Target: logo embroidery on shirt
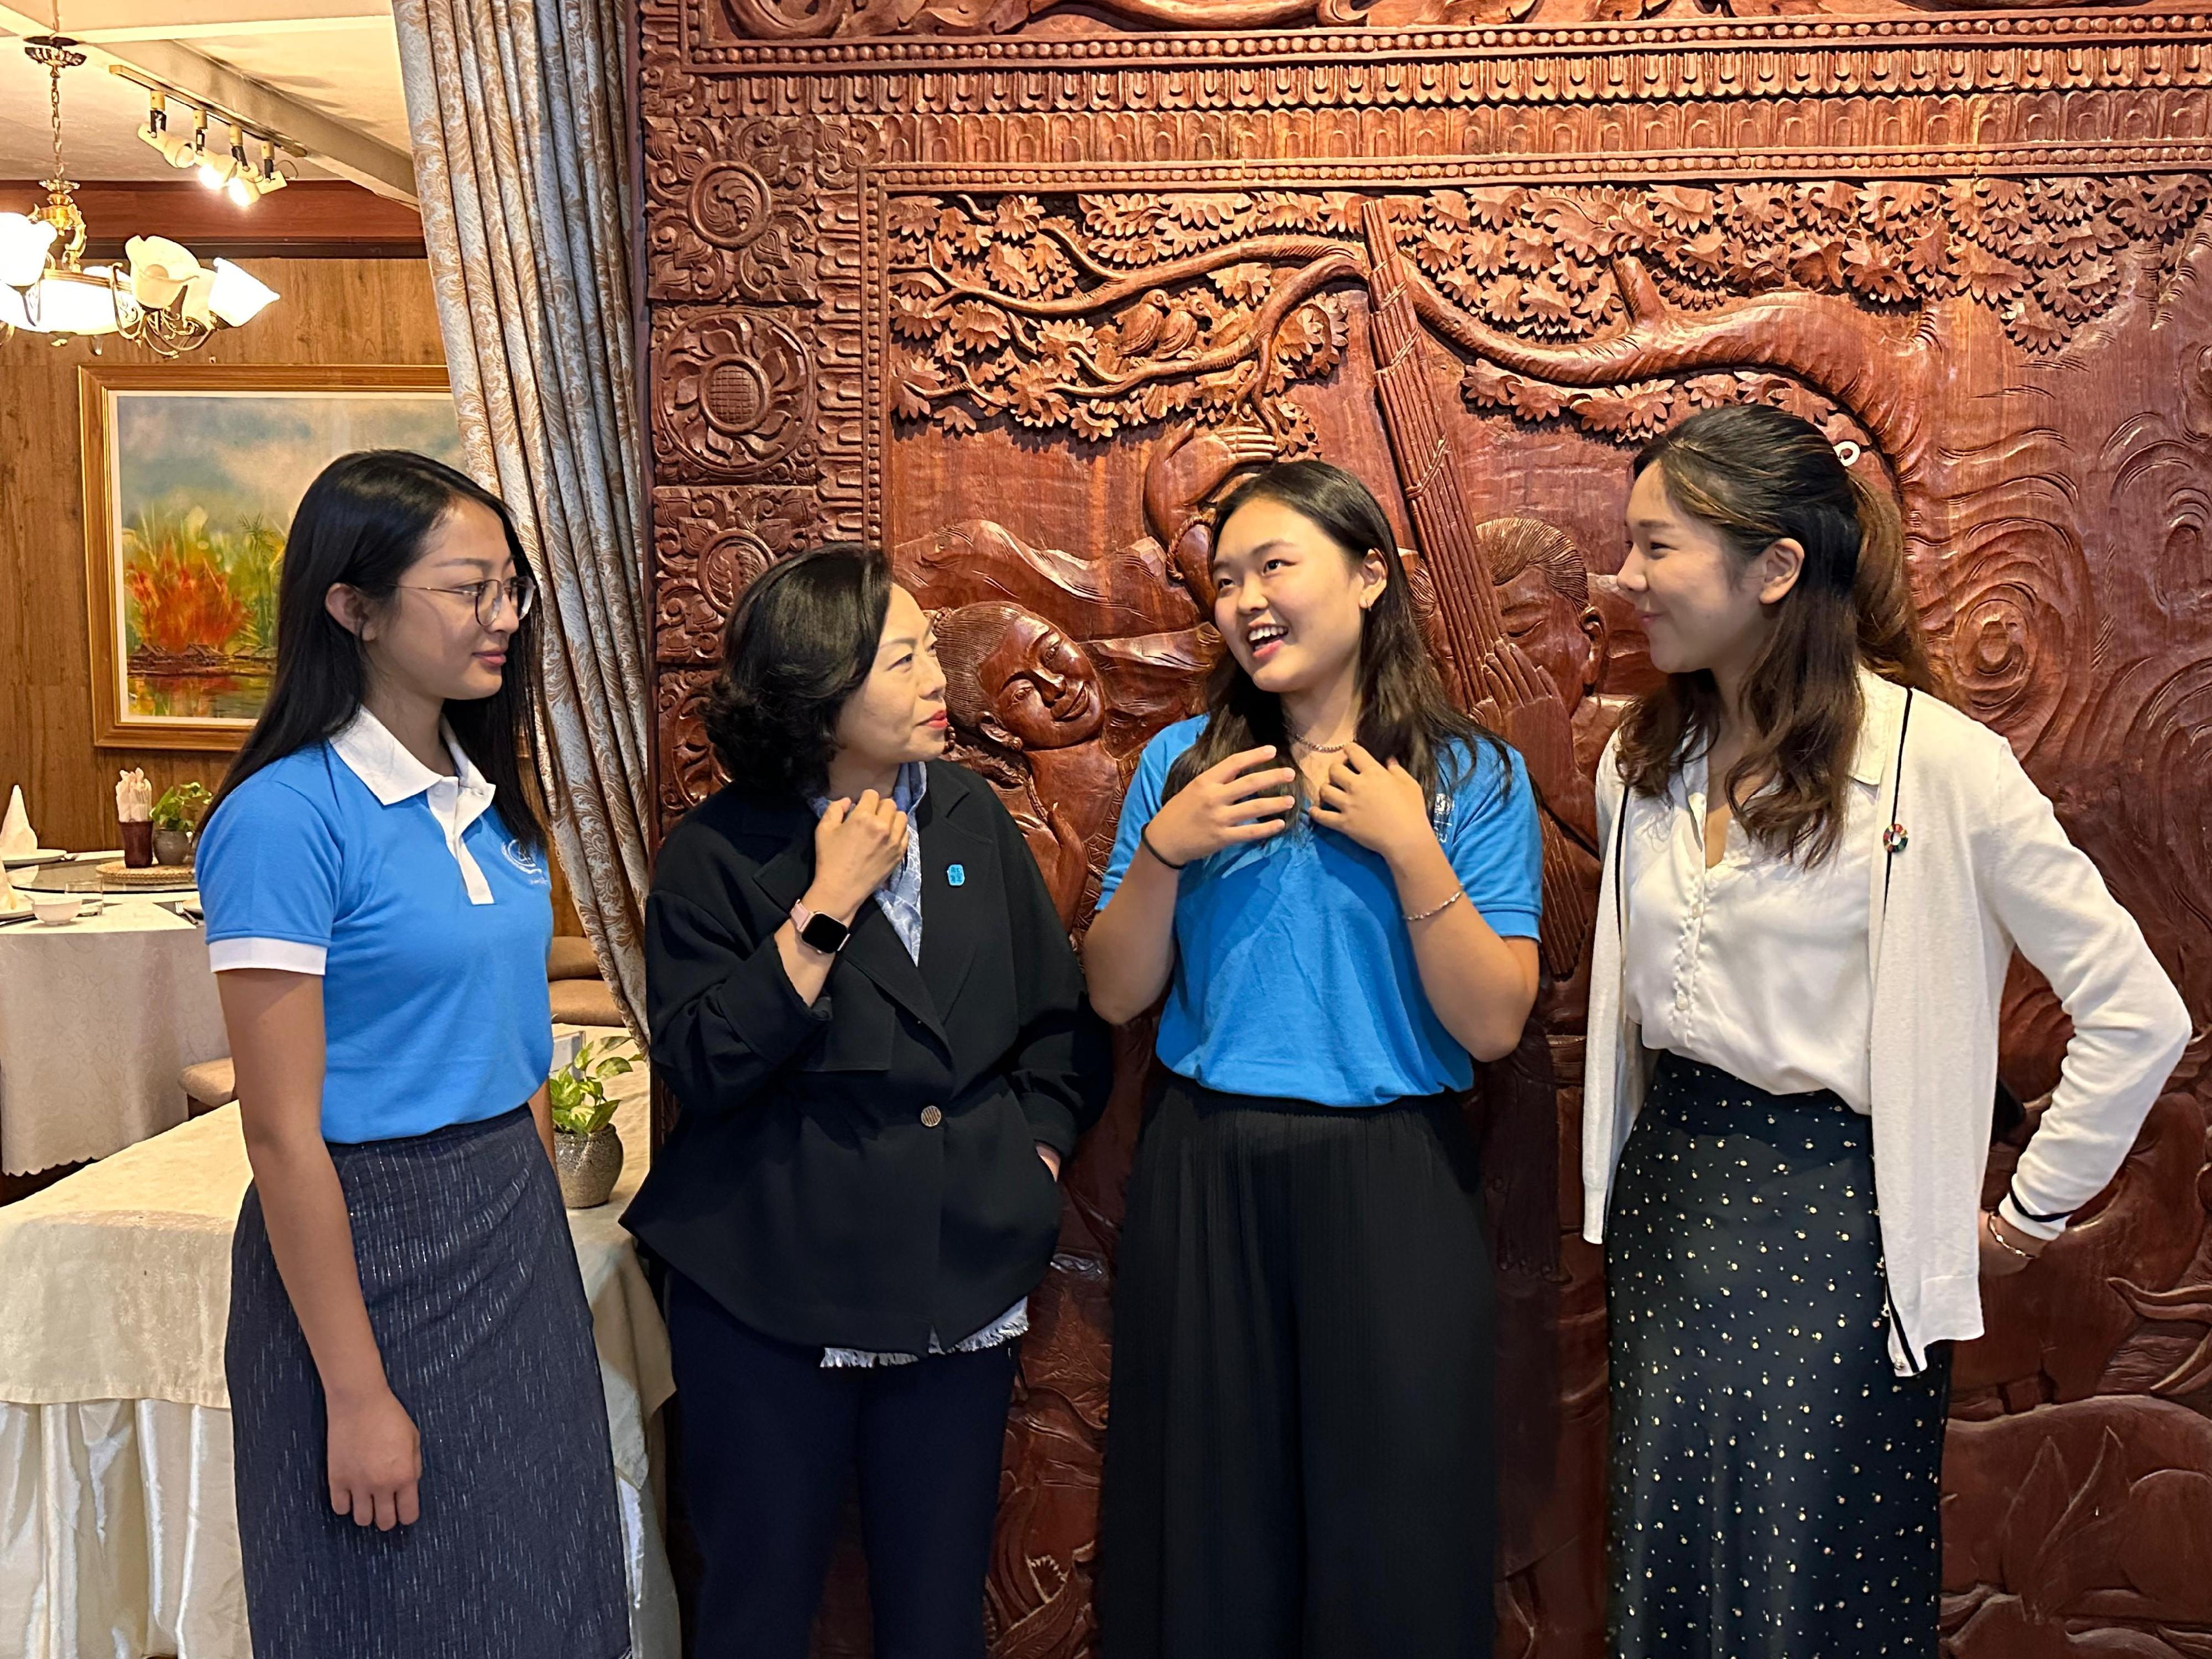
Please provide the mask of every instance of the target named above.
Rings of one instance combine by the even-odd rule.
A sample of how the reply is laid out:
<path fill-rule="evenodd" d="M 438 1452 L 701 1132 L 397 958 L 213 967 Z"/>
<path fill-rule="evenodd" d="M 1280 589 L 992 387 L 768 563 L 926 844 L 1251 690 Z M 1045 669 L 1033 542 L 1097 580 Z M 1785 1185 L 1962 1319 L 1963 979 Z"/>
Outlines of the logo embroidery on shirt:
<path fill-rule="evenodd" d="M 544 866 L 535 854 L 523 848 L 517 841 L 509 838 L 503 844 L 502 851 L 509 864 L 534 883 L 543 883 L 548 878 Z"/>

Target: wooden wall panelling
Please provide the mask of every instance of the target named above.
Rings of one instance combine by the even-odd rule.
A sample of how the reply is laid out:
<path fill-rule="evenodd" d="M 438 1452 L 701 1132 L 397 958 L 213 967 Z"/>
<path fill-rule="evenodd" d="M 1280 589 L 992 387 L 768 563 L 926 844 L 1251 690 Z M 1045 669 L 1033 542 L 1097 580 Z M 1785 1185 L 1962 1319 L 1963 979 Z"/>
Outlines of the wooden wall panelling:
<path fill-rule="evenodd" d="M 341 180 L 301 180 L 243 209 L 188 176 L 174 179 L 94 181 L 77 185 L 73 194 L 88 227 L 85 259 L 121 259 L 129 236 L 156 234 L 182 242 L 205 263 L 218 256 L 232 258 L 422 259 L 424 253 L 421 218 L 416 210 Z M 45 186 L 28 180 L 0 181 L 0 210 L 23 210 L 46 199 Z"/>
<path fill-rule="evenodd" d="M 1127 767 L 1146 736 L 1186 709 L 1211 637 L 1197 607 L 1206 489 L 1253 454 L 1322 455 L 1370 479 L 1419 557 L 1415 586 L 1455 684 L 1523 749 L 1546 793 L 1547 990 L 1529 1042 L 1485 1076 L 1480 1114 L 1501 1273 L 1502 1655 L 1591 1659 L 1602 1650 L 1603 1300 L 1596 1253 L 1573 1237 L 1583 1012 L 1596 871 L 1589 775 L 1607 732 L 1649 669 L 1610 578 L 1632 447 L 1698 406 L 1758 398 L 1805 411 L 1898 496 L 1923 616 L 1968 708 L 2007 735 L 2179 981 L 2202 1024 L 2212 1005 L 2212 607 L 2205 568 L 2212 412 L 2212 17 L 2108 5 L 2016 11 L 1893 0 L 1700 7 L 1661 0 L 1387 0 L 1357 15 L 1324 0 L 1115 0 L 1090 8 L 648 0 L 640 53 L 648 198 L 660 804 L 669 820 L 718 782 L 696 717 L 730 599 L 769 559 L 829 532 L 878 538 L 950 636 L 1020 642 L 1023 672 L 984 685 L 966 648 L 953 697 L 960 754 L 999 787 L 1079 931 Z M 2199 1036 L 2112 1188 L 2035 1273 L 1990 1289 L 1990 1334 L 1960 1354 L 1946 1480 L 1945 1650 L 1962 1659 L 2212 1654 L 2212 1177 L 2205 1161 L 2212 1079 Z M 1067 1224 L 1024 1351 L 988 1605 L 996 1655 L 1060 1659 L 1088 1653 L 1113 1250 L 1147 1048 L 1123 1033 L 1114 1108 L 1069 1168 Z M 2065 1025 L 2046 989 L 2023 974 L 2007 1000 L 2003 1068 L 2024 1096 L 2051 1088 Z M 835 1581 L 818 1650 L 866 1650 L 850 1563 Z M 1013 750 L 989 738 L 1043 687 L 1063 710 Z"/>
<path fill-rule="evenodd" d="M 94 359 L 89 341 L 57 346 L 33 336 L 0 342 L 0 792 L 20 781 L 44 842 L 77 849 L 114 846 L 112 786 L 118 769 L 143 766 L 158 790 L 183 777 L 215 782 L 228 763 L 229 754 L 94 749 L 86 599 L 77 386 L 77 365 Z M 239 363 L 443 363 L 428 267 L 422 260 L 264 260 L 251 268 L 283 296 L 246 327 L 222 334 L 198 355 L 204 362 Z M 139 362 L 136 349 L 110 339 L 96 360 L 107 362 Z"/>

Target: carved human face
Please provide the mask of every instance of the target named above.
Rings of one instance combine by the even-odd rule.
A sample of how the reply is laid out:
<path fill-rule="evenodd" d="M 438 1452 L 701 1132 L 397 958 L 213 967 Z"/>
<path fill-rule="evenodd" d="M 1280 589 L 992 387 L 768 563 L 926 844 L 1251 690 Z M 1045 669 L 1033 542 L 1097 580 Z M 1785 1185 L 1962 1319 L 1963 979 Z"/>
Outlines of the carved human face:
<path fill-rule="evenodd" d="M 1653 667 L 1670 675 L 1710 671 L 1725 684 L 1740 684 L 1773 627 L 1773 610 L 1796 585 L 1804 555 L 1795 542 L 1779 541 L 1747 560 L 1735 552 L 1717 528 L 1677 508 L 1668 490 L 1661 465 L 1649 465 L 1633 483 L 1626 513 L 1629 550 L 1616 581 L 1631 599 L 1649 643 Z"/>
<path fill-rule="evenodd" d="M 949 732 L 944 675 L 937 661 L 933 632 L 926 614 L 906 588 L 894 586 L 870 675 L 841 709 L 836 732 L 837 750 L 830 768 L 834 776 L 862 776 L 892 771 L 905 762 L 936 758 L 943 755 Z"/>
<path fill-rule="evenodd" d="M 1382 597 L 1388 577 L 1380 556 L 1353 556 L 1297 509 L 1263 498 L 1247 503 L 1220 527 L 1212 559 L 1213 622 L 1234 657 L 1260 690 L 1281 696 L 1320 693 L 1357 671 L 1364 612 Z"/>
<path fill-rule="evenodd" d="M 1572 709 L 1595 684 L 1603 662 L 1606 627 L 1595 607 L 1577 608 L 1551 584 L 1541 564 L 1531 560 L 1509 580 L 1498 586 L 1496 596 L 1506 635 L 1539 666 L 1549 673 L 1563 701 Z"/>
<path fill-rule="evenodd" d="M 999 730 L 988 734 L 1012 747 L 1031 750 L 1070 747 L 1096 738 L 1103 728 L 1105 705 L 1096 668 L 1085 651 L 1045 619 L 1025 613 L 1013 622 L 978 666 L 977 678 Z"/>

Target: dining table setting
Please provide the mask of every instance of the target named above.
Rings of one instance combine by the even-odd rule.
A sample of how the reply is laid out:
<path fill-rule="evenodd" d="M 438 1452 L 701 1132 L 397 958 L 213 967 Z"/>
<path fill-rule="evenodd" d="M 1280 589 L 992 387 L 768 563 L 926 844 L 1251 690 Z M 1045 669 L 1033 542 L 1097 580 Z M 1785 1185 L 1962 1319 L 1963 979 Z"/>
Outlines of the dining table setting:
<path fill-rule="evenodd" d="M 185 1066 L 223 1056 L 228 1050 L 188 862 L 165 866 L 134 854 L 130 834 L 121 848 L 79 852 L 41 846 L 19 785 L 0 821 L 0 1175 L 25 1176 L 106 1157 L 184 1121 L 188 1109 L 179 1079 Z M 125 774 L 118 781 L 118 827 L 127 832 L 145 788 L 143 774 Z"/>

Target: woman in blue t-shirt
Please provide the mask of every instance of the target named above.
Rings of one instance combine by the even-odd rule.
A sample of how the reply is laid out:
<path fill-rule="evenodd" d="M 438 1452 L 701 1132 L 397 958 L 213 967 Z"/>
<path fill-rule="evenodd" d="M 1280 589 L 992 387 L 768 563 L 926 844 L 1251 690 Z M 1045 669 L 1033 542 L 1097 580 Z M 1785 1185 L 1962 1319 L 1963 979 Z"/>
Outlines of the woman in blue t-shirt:
<path fill-rule="evenodd" d="M 535 680 L 533 589 L 504 507 L 459 473 L 419 455 L 387 450 L 343 456 L 311 483 L 292 522 L 282 568 L 272 694 L 213 806 L 197 861 L 253 1176 L 236 1228 L 226 1356 L 246 1604 L 256 1656 L 610 1659 L 629 1650 L 627 1601 L 606 1420 L 587 1307 L 550 1158 L 550 1017 L 544 967 L 551 928 L 546 840 L 525 781 Z"/>
<path fill-rule="evenodd" d="M 1532 793 L 1519 757 L 1452 706 L 1423 641 L 1388 518 L 1357 478 L 1324 464 L 1297 461 L 1257 473 L 1223 504 L 1213 556 L 1213 620 L 1225 642 L 1204 717 L 1168 728 L 1147 746 L 1129 787 L 1085 957 L 1094 1006 L 1110 1020 L 1134 1019 L 1165 992 L 1158 1053 L 1171 1076 L 1143 1130 L 1121 1237 L 1098 1603 L 1105 1659 L 1276 1659 L 1284 1654 L 1465 1659 L 1490 1651 L 1492 1513 L 1491 1287 L 1472 1149 L 1455 1096 L 1472 1084 L 1472 1060 L 1512 1051 L 1536 994 L 1540 845 Z"/>

